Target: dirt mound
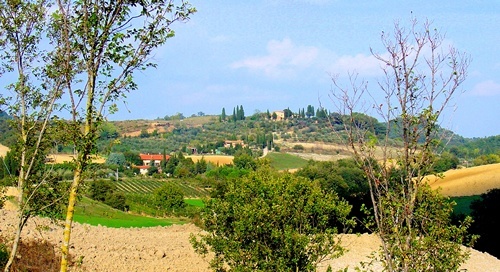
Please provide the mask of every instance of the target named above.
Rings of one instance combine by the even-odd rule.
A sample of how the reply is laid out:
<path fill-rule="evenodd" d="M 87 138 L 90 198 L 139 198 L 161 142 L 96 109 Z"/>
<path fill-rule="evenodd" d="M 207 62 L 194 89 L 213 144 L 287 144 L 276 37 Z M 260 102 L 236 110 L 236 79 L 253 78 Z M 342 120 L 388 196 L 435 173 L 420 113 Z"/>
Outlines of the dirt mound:
<path fill-rule="evenodd" d="M 486 192 L 491 189 L 500 188 L 500 164 L 492 164 L 490 165 L 486 165 L 455 170 L 450 170 L 444 173 L 444 178 L 440 178 L 435 176 L 431 176 L 427 177 L 429 183 L 433 189 L 441 188 L 442 194 L 448 196 L 460 196 L 479 195 Z"/>
<path fill-rule="evenodd" d="M 210 271 L 208 262 L 194 252 L 189 242 L 190 235 L 199 233 L 200 229 L 191 224 L 166 227 L 114 229 L 99 226 L 97 227 L 75 223 L 72 230 L 71 251 L 75 264 L 71 267 L 71 271 L 180 271 L 206 272 Z M 326 271 L 328 265 L 332 265 L 333 271 L 349 266 L 349 271 L 354 271 L 354 267 L 362 260 L 367 261 L 370 253 L 378 248 L 379 244 L 377 237 L 373 235 L 365 234 L 361 235 L 342 235 L 342 243 L 349 251 L 339 259 L 329 260 L 321 264 L 318 271 Z M 63 229 L 61 225 L 55 224 L 44 218 L 33 218 L 24 229 L 23 239 L 30 240 L 47 240 L 59 247 L 62 239 Z M 488 254 L 482 253 L 471 249 L 471 258 L 462 268 L 470 272 L 490 272 L 497 271 L 500 266 L 500 261 Z M 15 211 L 0 210 L 0 231 L 3 235 L 12 234 L 15 220 Z M 374 267 L 374 271 L 380 271 L 380 265 Z"/>

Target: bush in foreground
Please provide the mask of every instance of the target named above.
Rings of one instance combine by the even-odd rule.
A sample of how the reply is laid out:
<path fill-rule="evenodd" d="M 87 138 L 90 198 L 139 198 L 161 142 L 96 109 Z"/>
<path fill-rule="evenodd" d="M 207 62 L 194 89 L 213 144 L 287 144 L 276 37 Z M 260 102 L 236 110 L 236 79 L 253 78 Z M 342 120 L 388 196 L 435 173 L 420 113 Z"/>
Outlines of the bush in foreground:
<path fill-rule="evenodd" d="M 333 221 L 351 224 L 346 218 L 351 208 L 345 201 L 341 201 L 336 195 L 323 193 L 318 183 L 286 173 L 271 172 L 267 167 L 252 173 L 240 180 L 230 180 L 215 193 L 213 198 L 208 200 L 201 215 L 202 227 L 207 233 L 191 237 L 191 243 L 197 252 L 204 255 L 210 250 L 215 254 L 210 264 L 215 271 L 245 271 L 314 271 L 318 263 L 328 256 L 336 257 L 341 255 L 343 251 L 337 240 L 337 229 L 327 227 Z"/>

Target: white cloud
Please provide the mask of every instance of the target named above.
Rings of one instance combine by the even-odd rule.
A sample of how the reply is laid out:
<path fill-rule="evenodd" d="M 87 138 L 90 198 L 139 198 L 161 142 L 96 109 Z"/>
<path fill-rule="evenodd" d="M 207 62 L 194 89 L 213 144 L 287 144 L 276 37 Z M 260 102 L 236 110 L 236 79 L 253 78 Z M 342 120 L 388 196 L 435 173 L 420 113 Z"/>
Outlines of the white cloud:
<path fill-rule="evenodd" d="M 477 84 L 473 87 L 471 93 L 472 95 L 481 96 L 493 96 L 500 95 L 500 84 L 492 80 L 487 80 L 489 81 L 484 81 Z"/>
<path fill-rule="evenodd" d="M 318 50 L 316 47 L 308 46 L 296 46 L 290 39 L 286 38 L 281 41 L 273 40 L 269 41 L 267 45 L 267 55 L 249 57 L 231 64 L 231 67 L 235 69 L 244 68 L 257 72 L 262 72 L 267 76 L 277 78 L 283 77 L 288 78 L 294 76 L 301 70 L 309 67 L 313 65 L 318 56 Z"/>
<path fill-rule="evenodd" d="M 347 55 L 341 56 L 335 59 L 333 63 L 330 67 L 331 71 L 335 74 L 346 75 L 351 72 L 355 72 L 362 76 L 378 76 L 383 74 L 381 67 L 381 62 L 371 55 L 358 54 L 356 55 Z"/>

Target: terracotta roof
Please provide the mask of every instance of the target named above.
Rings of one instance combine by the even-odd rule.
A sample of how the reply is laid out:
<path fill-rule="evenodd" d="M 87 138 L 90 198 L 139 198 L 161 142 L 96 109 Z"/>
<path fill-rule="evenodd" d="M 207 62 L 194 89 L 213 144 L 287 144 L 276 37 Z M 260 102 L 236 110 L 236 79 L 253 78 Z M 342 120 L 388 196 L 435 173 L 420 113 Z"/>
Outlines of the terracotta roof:
<path fill-rule="evenodd" d="M 161 154 L 140 154 L 141 161 L 142 160 L 152 160 L 159 161 L 163 160 L 163 155 Z M 165 156 L 166 160 L 169 160 L 170 156 L 168 155 Z"/>

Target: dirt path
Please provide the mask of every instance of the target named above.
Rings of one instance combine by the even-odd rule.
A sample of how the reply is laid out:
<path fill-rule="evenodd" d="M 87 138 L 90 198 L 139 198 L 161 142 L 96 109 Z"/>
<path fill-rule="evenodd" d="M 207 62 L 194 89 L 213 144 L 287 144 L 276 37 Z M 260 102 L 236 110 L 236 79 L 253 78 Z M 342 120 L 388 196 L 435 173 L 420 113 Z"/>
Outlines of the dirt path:
<path fill-rule="evenodd" d="M 75 223 L 73 228 L 71 244 L 71 253 L 76 260 L 81 259 L 81 265 L 72 267 L 70 271 L 99 271 L 103 272 L 112 271 L 163 271 L 194 272 L 206 272 L 210 271 L 206 260 L 196 254 L 189 243 L 189 236 L 201 232 L 198 228 L 191 224 L 166 227 L 116 229 L 103 227 L 97 227 Z M 325 271 L 329 264 L 332 265 L 333 271 L 349 266 L 349 271 L 354 271 L 354 267 L 362 260 L 368 260 L 367 255 L 378 247 L 379 243 L 376 236 L 366 234 L 362 235 L 343 235 L 343 243 L 349 250 L 345 255 L 338 259 L 327 261 L 321 264 L 318 271 Z M 24 239 L 47 239 L 59 247 L 62 235 L 62 227 L 51 223 L 48 219 L 36 218 L 29 222 L 23 233 Z M 471 259 L 462 267 L 469 272 L 488 272 L 499 271 L 500 261 L 490 255 L 471 250 Z M 0 232 L 4 235 L 12 233 L 15 215 L 14 211 L 0 210 Z M 380 271 L 380 267 L 375 267 L 375 271 Z"/>

